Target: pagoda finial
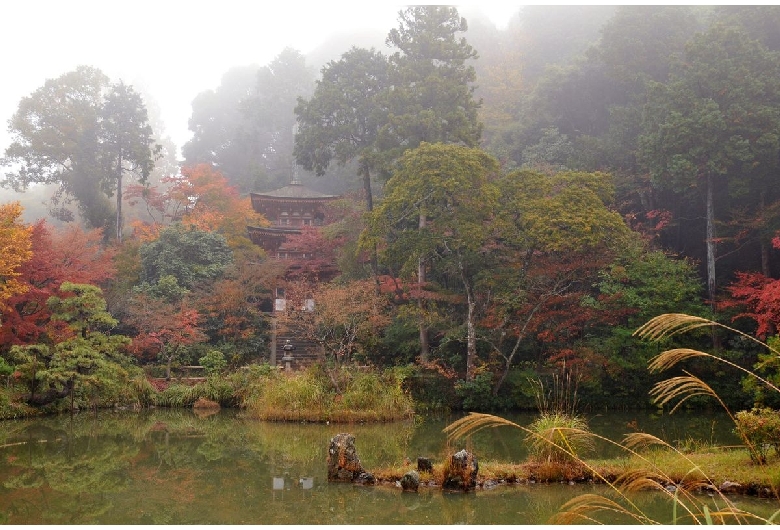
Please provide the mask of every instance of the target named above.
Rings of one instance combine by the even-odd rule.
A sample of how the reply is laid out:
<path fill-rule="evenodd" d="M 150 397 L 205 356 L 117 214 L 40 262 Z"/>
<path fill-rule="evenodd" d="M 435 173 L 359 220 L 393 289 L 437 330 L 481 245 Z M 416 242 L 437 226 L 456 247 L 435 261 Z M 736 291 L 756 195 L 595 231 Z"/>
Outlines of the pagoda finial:
<path fill-rule="evenodd" d="M 294 156 L 292 159 L 292 163 L 291 180 L 290 185 L 302 185 L 298 177 L 298 165 Z M 293 141 L 298 131 L 298 125 L 297 120 L 293 127 Z"/>

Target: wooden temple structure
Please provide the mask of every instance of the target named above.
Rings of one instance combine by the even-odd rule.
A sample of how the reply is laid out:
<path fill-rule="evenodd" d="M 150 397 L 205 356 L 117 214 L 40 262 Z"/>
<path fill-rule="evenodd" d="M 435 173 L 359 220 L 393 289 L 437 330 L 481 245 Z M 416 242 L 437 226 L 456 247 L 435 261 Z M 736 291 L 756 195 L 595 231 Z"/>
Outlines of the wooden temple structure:
<path fill-rule="evenodd" d="M 293 178 L 292 182 L 288 185 L 272 191 L 260 193 L 250 193 L 251 202 L 254 210 L 271 222 L 271 226 L 261 227 L 251 226 L 247 227 L 250 239 L 266 251 L 269 257 L 289 262 L 286 274 L 299 267 L 302 260 L 317 258 L 288 240 L 288 236 L 300 234 L 303 228 L 309 226 L 324 226 L 328 221 L 325 211 L 326 206 L 329 202 L 339 198 L 339 196 L 320 193 L 302 185 L 297 179 Z M 270 353 L 270 364 L 277 365 L 277 348 L 283 352 L 282 362 L 289 370 L 291 363 L 297 366 L 309 364 L 321 358 L 322 353 L 317 345 L 309 343 L 296 336 L 293 329 L 277 333 L 276 312 L 284 310 L 286 301 L 284 287 L 286 278 L 280 278 L 279 284 L 275 290 L 273 304 L 268 307 L 272 323 L 272 331 Z M 314 302 L 307 300 L 307 304 Z"/>
<path fill-rule="evenodd" d="M 287 237 L 292 234 L 300 234 L 303 226 L 321 226 L 325 224 L 324 206 L 339 196 L 319 193 L 302 185 L 297 180 L 293 180 L 290 184 L 273 191 L 262 193 L 250 193 L 251 202 L 254 210 L 263 215 L 273 224 L 268 227 L 248 227 L 250 239 L 265 250 L 269 256 L 279 259 L 305 259 L 309 257 L 302 251 L 287 244 Z"/>

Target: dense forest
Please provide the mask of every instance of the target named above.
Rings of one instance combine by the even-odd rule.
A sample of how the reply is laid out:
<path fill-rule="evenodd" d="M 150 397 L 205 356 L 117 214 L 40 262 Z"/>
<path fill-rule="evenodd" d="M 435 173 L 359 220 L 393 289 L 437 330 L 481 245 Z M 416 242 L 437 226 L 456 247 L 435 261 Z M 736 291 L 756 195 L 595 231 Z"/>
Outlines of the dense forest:
<path fill-rule="evenodd" d="M 31 223 L 19 202 L 0 204 L 0 372 L 7 380 L 4 406 L 18 399 L 32 405 L 67 395 L 75 386 L 83 399 L 115 403 L 141 367 L 149 373 L 194 364 L 222 373 L 269 362 L 271 320 L 261 308 L 283 277 L 289 298 L 316 299 L 314 310 L 281 315 L 324 349 L 331 369 L 405 367 L 406 389 L 427 405 L 480 411 L 532 407 L 538 380 L 575 387 L 581 404 L 591 408 L 648 406 L 654 378 L 646 365 L 662 348 L 631 336 L 639 326 L 661 313 L 684 313 L 711 318 L 773 344 L 780 315 L 780 61 L 780 6 L 528 6 L 503 30 L 446 6 L 417 6 L 400 11 L 397 26 L 367 45 L 349 42 L 307 56 L 286 48 L 268 65 L 231 68 L 216 89 L 202 92 L 192 103 L 191 136 L 176 162 L 176 147 L 158 135 L 154 110 L 135 89 L 87 65 L 48 81 L 21 102 L 8 127 L 14 141 L 5 153 L 3 187 L 49 195 L 46 215 Z M 342 198 L 331 205 L 332 224 L 304 229 L 295 242 L 316 257 L 296 264 L 292 274 L 248 239 L 247 227 L 269 223 L 253 211 L 247 194 L 282 187 L 293 179 Z M 732 363 L 778 378 L 778 361 L 756 345 L 720 331 L 685 336 L 686 345 L 718 352 Z M 724 399 L 742 408 L 766 398 L 733 371 L 693 364 Z M 315 281 L 335 265 L 339 273 L 331 282 Z"/>

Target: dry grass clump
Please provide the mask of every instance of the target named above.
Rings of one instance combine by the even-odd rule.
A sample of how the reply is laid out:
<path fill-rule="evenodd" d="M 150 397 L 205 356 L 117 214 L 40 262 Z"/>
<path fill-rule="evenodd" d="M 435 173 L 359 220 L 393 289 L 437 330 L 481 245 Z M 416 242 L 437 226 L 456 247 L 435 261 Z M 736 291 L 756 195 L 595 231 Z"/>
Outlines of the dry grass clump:
<path fill-rule="evenodd" d="M 738 471 L 750 462 L 741 451 L 719 451 L 684 453 L 656 437 L 641 432 L 626 436 L 621 445 L 630 455 L 626 472 L 610 483 L 618 498 L 610 499 L 605 496 L 587 495 L 578 497 L 563 506 L 552 522 L 561 523 L 592 522 L 601 513 L 619 514 L 640 523 L 653 523 L 630 500 L 629 494 L 635 491 L 651 489 L 669 496 L 673 522 L 685 524 L 753 524 L 771 522 L 780 512 L 767 519 L 739 510 L 717 486 L 725 481 L 751 480 Z M 637 330 L 634 335 L 647 340 L 657 341 L 702 327 L 721 327 L 767 347 L 775 356 L 780 353 L 758 340 L 732 328 L 704 318 L 682 314 L 665 314 L 654 318 Z M 736 423 L 736 419 L 713 389 L 704 381 L 683 369 L 684 375 L 672 377 L 657 383 L 650 392 L 658 405 L 674 404 L 672 412 L 688 399 L 700 395 L 714 398 Z M 675 348 L 663 352 L 650 361 L 649 368 L 651 372 L 662 372 L 692 358 L 706 358 L 729 366 L 762 383 L 774 392 L 780 392 L 772 383 L 752 372 L 716 355 L 687 348 Z M 750 439 L 739 431 L 751 458 L 754 462 L 757 449 Z M 717 508 L 711 509 L 695 496 L 706 491 L 714 500 Z M 755 476 L 756 469 L 752 468 L 749 476 Z"/>
<path fill-rule="evenodd" d="M 589 430 L 586 422 L 583 418 L 559 412 L 544 412 L 527 428 L 530 432 L 524 437 L 533 459 L 545 464 L 553 466 L 557 464 L 570 464 L 579 460 L 582 455 L 593 450 L 594 444 L 594 436 Z"/>
<path fill-rule="evenodd" d="M 257 419 L 277 421 L 308 421 L 317 422 L 327 420 L 327 404 L 329 400 L 323 384 L 309 371 L 292 373 L 280 372 L 264 378 L 254 388 L 255 392 L 245 404 L 249 416 Z"/>
<path fill-rule="evenodd" d="M 402 379 L 391 372 L 363 372 L 346 370 L 339 376 L 344 390 L 341 394 L 334 391 L 331 377 L 323 373 L 322 368 L 314 367 L 306 371 L 289 373 L 275 371 L 258 378 L 246 393 L 242 405 L 246 410 L 249 417 L 270 421 L 353 422 L 375 422 L 392 421 L 410 418 L 413 414 L 413 400 L 402 388 Z"/>
<path fill-rule="evenodd" d="M 217 402 L 201 397 L 199 397 L 193 405 L 193 409 L 206 410 L 217 410 L 221 408 Z"/>

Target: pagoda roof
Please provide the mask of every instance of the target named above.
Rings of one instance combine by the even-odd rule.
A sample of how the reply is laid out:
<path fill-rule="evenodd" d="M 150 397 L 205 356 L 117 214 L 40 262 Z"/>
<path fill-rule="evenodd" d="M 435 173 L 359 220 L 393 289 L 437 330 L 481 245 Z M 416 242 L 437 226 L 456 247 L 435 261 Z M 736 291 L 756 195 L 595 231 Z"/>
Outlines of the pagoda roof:
<path fill-rule="evenodd" d="M 292 235 L 296 235 L 301 233 L 300 227 L 285 227 L 275 226 L 265 227 L 251 226 L 247 226 L 247 228 L 250 232 L 281 236 Z"/>
<path fill-rule="evenodd" d="M 306 187 L 299 183 L 294 182 L 290 184 L 275 190 L 267 192 L 258 192 L 249 194 L 255 196 L 282 199 L 286 198 L 299 199 L 329 199 L 336 198 L 339 196 L 324 194 Z"/>

